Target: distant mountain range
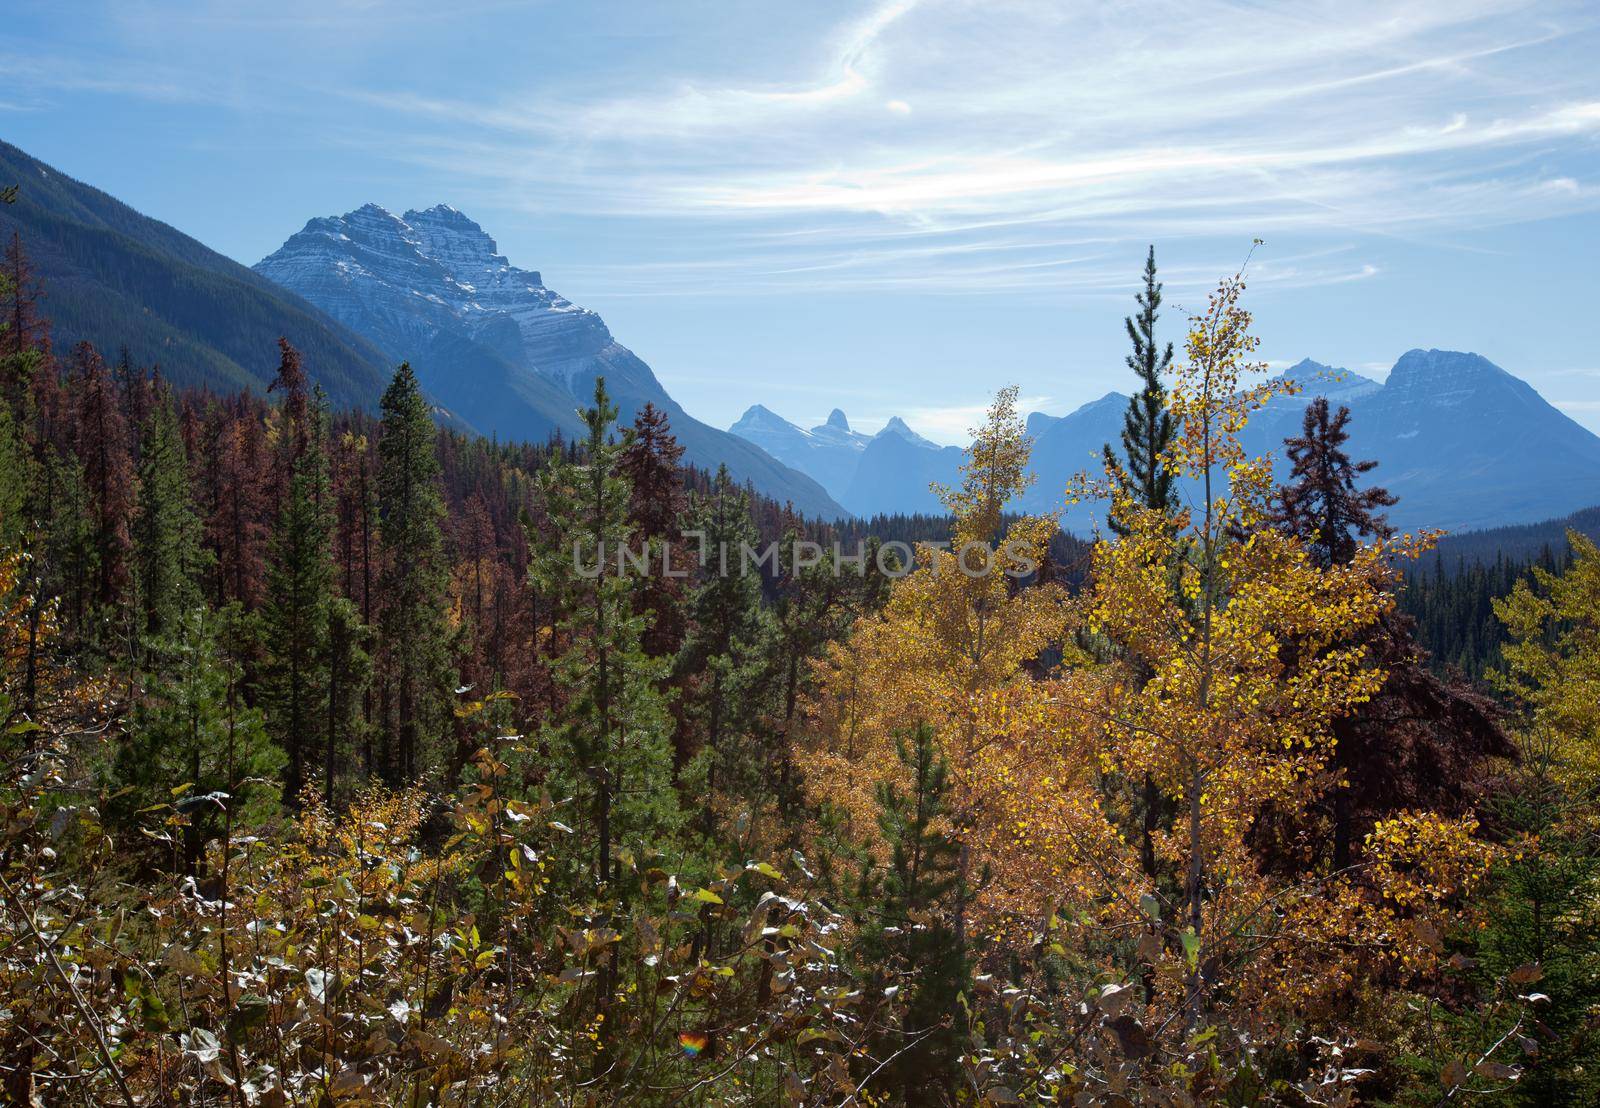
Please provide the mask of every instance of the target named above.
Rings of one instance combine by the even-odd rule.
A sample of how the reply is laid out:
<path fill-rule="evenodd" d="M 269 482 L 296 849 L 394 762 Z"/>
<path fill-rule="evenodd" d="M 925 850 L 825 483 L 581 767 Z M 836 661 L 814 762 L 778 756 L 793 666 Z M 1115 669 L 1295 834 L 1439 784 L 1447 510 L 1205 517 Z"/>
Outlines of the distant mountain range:
<path fill-rule="evenodd" d="M 870 503 L 884 498 L 855 487 L 855 479 L 861 473 L 875 473 L 894 469 L 881 458 L 886 450 L 934 451 L 954 450 L 959 461 L 960 449 L 940 447 L 912 431 L 899 417 L 892 418 L 875 436 L 853 431 L 843 411 L 835 408 L 825 423 L 804 431 L 760 404 L 749 408 L 729 431 L 755 444 L 779 460 L 815 478 L 826 491 L 854 514 L 869 515 L 850 506 L 856 501 Z M 861 464 L 870 452 L 871 460 Z"/>
<path fill-rule="evenodd" d="M 1252 454 L 1274 453 L 1284 476 L 1283 439 L 1298 432 L 1305 405 L 1317 394 L 1350 407 L 1352 456 L 1379 460 L 1371 481 L 1385 486 L 1401 500 L 1388 516 L 1400 528 L 1439 527 L 1464 530 L 1549 520 L 1600 503 L 1600 439 L 1546 402 L 1532 387 L 1474 353 L 1414 349 L 1401 357 L 1383 383 L 1306 359 L 1284 373 L 1302 388 L 1298 395 L 1276 398 L 1248 425 L 1243 442 Z M 848 427 L 841 412 L 824 427 L 806 432 L 761 407 L 748 413 L 732 428 L 820 480 L 850 511 L 862 516 L 939 510 L 929 485 L 955 481 L 963 452 L 903 434 L 828 436 L 820 432 Z M 1036 483 L 1017 507 L 1038 511 L 1058 508 L 1068 479 L 1082 469 L 1098 474 L 1101 447 L 1118 441 L 1128 397 L 1113 392 L 1061 418 L 1033 412 L 1028 418 Z M 1064 522 L 1082 534 L 1103 521 L 1104 505 L 1079 505 Z"/>
<path fill-rule="evenodd" d="M 726 463 L 732 476 L 809 515 L 833 518 L 845 513 L 818 482 L 747 440 L 692 419 L 667 393 L 646 363 L 614 339 L 601 317 L 546 287 L 539 273 L 513 266 L 479 224 L 445 204 L 396 215 L 372 203 L 340 216 L 315 218 L 255 267 L 256 273 L 307 300 L 382 350 L 390 361 L 410 360 L 427 392 L 482 434 L 541 441 L 556 433 L 571 437 L 579 432 L 577 409 L 590 403 L 595 378 L 602 375 L 626 422 L 648 401 L 666 412 L 688 462 L 710 469 Z"/>
<path fill-rule="evenodd" d="M 0 238 L 19 236 L 45 292 L 42 312 L 51 319 L 56 347 L 64 352 L 82 339 L 92 342 L 110 359 L 125 345 L 138 364 L 158 364 L 165 378 L 180 385 L 210 385 L 219 389 L 266 388 L 278 365 L 277 339 L 284 335 L 302 351 L 335 405 L 374 404 L 394 368 L 380 349 L 291 292 L 161 222 L 145 216 L 99 190 L 72 179 L 10 145 L 0 141 L 0 183 L 20 185 L 17 203 L 0 206 Z"/>

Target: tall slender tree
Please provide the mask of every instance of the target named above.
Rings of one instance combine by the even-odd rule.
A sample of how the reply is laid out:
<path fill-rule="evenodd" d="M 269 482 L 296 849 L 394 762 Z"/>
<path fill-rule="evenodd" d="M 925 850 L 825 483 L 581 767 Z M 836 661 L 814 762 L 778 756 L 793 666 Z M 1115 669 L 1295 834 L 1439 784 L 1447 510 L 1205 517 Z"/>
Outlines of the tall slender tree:
<path fill-rule="evenodd" d="M 133 466 L 123 412 L 107 368 L 93 346 L 81 342 L 74 352 L 71 393 L 75 400 L 73 448 L 84 465 L 84 478 L 93 510 L 96 576 L 95 601 L 102 608 L 114 605 L 127 578 L 127 560 L 133 504 Z"/>
<path fill-rule="evenodd" d="M 382 426 L 378 448 L 377 501 L 380 555 L 377 678 L 384 717 L 382 735 L 393 736 L 393 748 L 382 756 L 382 772 L 393 785 L 411 780 L 424 768 L 442 734 L 448 708 L 448 657 L 447 568 L 442 535 L 444 506 L 439 487 L 440 466 L 435 451 L 435 431 L 430 412 L 411 366 L 402 363 L 381 400 Z"/>
<path fill-rule="evenodd" d="M 286 754 L 285 798 L 296 802 L 306 782 L 307 761 L 316 749 L 310 744 L 324 721 L 329 690 L 328 631 L 333 579 L 330 498 L 326 456 L 323 446 L 323 413 L 320 404 L 299 406 L 297 415 L 286 409 L 287 433 L 301 441 L 303 449 L 287 456 L 288 489 L 272 536 L 266 605 L 263 612 L 267 661 L 262 690 L 271 734 Z M 301 420 L 312 422 L 312 428 L 300 429 Z"/>
<path fill-rule="evenodd" d="M 1155 333 L 1162 297 L 1162 285 L 1157 279 L 1153 244 L 1149 249 L 1143 276 L 1144 290 L 1136 295 L 1138 314 L 1125 318 L 1125 327 L 1133 349 L 1124 361 L 1140 380 L 1139 390 L 1132 396 L 1123 422 L 1121 459 L 1109 443 L 1104 448 L 1105 464 L 1131 501 L 1139 507 L 1170 514 L 1177 507 L 1177 490 L 1165 456 L 1176 432 L 1168 404 L 1167 388 L 1162 379 L 1173 359 L 1173 344 L 1159 345 Z M 1118 534 L 1127 534 L 1127 524 L 1113 513 L 1110 524 Z"/>
<path fill-rule="evenodd" d="M 1133 349 L 1124 361 L 1140 380 L 1140 387 L 1130 399 L 1121 436 L 1123 455 L 1121 459 L 1109 443 L 1103 448 L 1106 469 L 1133 508 L 1170 516 L 1178 507 L 1178 495 L 1167 454 L 1178 430 L 1168 407 L 1168 393 L 1163 377 L 1173 361 L 1173 345 L 1159 346 L 1155 333 L 1162 297 L 1162 284 L 1156 280 L 1154 245 L 1150 246 L 1143 275 L 1144 290 L 1136 295 L 1137 315 L 1125 317 L 1125 328 Z M 1148 876 L 1155 876 L 1157 868 L 1155 842 L 1162 829 L 1170 823 L 1172 812 L 1151 774 L 1144 773 L 1131 803 L 1139 829 L 1141 866 Z M 1116 534 L 1126 537 L 1133 529 L 1115 508 L 1109 514 L 1108 524 Z"/>
<path fill-rule="evenodd" d="M 680 464 L 684 449 L 672 435 L 667 414 L 648 402 L 636 415 L 632 433 L 622 451 L 619 466 L 631 487 L 628 510 L 635 546 L 642 551 L 648 543 L 679 545 L 686 501 Z M 641 607 L 651 612 L 644 639 L 645 651 L 657 657 L 674 655 L 682 644 L 686 629 L 683 616 L 683 578 L 656 572 L 647 576 L 637 594 Z"/>
<path fill-rule="evenodd" d="M 157 397 L 142 432 L 139 465 L 138 509 L 132 530 L 138 609 L 143 635 L 154 640 L 171 636 L 182 623 L 183 614 L 201 603 L 201 573 L 205 564 L 201 524 L 191 500 L 187 460 L 172 397 L 164 389 Z"/>
<path fill-rule="evenodd" d="M 554 776 L 562 791 L 576 798 L 578 874 L 585 870 L 603 921 L 612 908 L 624 908 L 639 890 L 622 861 L 665 839 L 680 822 L 672 775 L 668 716 L 660 685 L 669 663 L 649 657 L 641 646 L 646 617 L 636 603 L 637 576 L 623 572 L 618 559 L 630 546 L 629 485 L 619 466 L 625 446 L 611 434 L 618 412 L 598 377 L 592 406 L 582 414 L 588 433 L 580 461 L 554 456 L 540 477 L 547 526 L 528 529 L 533 555 L 530 578 L 556 612 L 552 632 L 565 648 L 555 662 L 555 677 L 566 699 L 544 730 L 557 756 Z M 594 1004 L 601 1036 L 618 987 L 618 962 L 614 952 L 597 977 Z"/>
<path fill-rule="evenodd" d="M 746 493 L 733 483 L 725 465 L 721 467 L 708 494 L 695 498 L 691 531 L 702 538 L 705 556 L 700 581 L 690 599 L 691 628 L 677 659 L 677 673 L 688 681 L 688 722 L 698 727 L 703 743 L 706 777 L 704 819 L 707 832 L 713 829 L 717 790 L 749 796 L 765 780 L 766 761 L 755 737 L 761 706 L 762 650 L 767 646 L 768 620 L 763 609 L 760 578 L 745 562 L 744 550 L 755 550 L 758 540 Z"/>
<path fill-rule="evenodd" d="M 619 464 L 625 446 L 611 434 L 617 412 L 600 378 L 596 382 L 593 405 L 582 414 L 588 431 L 580 462 L 556 457 L 542 474 L 541 488 L 549 526 L 529 534 L 534 556 L 530 575 L 556 611 L 556 629 L 566 648 L 555 664 L 567 697 L 550 730 L 564 753 L 572 786 L 584 802 L 592 845 L 591 870 L 596 890 L 615 892 L 619 874 L 614 849 L 622 843 L 637 843 L 676 821 L 665 705 L 658 685 L 668 663 L 648 657 L 641 646 L 645 620 L 634 605 L 637 576 L 620 572 L 618 555 L 630 545 L 629 488 Z"/>

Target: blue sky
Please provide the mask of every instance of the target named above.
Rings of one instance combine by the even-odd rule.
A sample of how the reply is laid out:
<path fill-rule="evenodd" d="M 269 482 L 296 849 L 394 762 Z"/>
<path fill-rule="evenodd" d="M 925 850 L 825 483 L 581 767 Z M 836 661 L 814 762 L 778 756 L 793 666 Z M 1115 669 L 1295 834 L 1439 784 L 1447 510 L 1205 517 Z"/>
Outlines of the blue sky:
<path fill-rule="evenodd" d="M 1267 359 L 1286 364 L 1305 356 L 1378 376 L 1411 346 L 1474 349 L 1528 380 L 1575 418 L 1600 431 L 1600 313 L 1593 302 L 1600 231 L 1600 9 L 1590 2 L 1080 3 L 998 0 L 572 2 L 11 0 L 0 36 L 0 137 L 249 264 L 312 218 L 375 201 L 397 211 L 447 201 L 479 220 L 512 259 L 576 302 L 597 309 L 694 415 L 724 426 L 757 401 L 808 425 L 837 405 L 868 430 L 896 412 L 932 438 L 956 442 L 998 385 L 1020 383 L 1026 406 L 1058 414 L 1128 383 L 1122 327 L 1147 244 L 1154 241 L 1168 286 L 1167 335 L 1179 339 L 1182 314 L 1259 239 L 1249 293 Z"/>

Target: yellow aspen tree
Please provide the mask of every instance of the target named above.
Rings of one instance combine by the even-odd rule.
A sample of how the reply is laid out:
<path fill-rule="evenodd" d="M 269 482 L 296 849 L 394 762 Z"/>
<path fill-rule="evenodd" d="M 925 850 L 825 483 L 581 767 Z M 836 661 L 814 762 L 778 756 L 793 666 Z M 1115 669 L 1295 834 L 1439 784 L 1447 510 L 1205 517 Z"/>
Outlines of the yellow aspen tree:
<path fill-rule="evenodd" d="M 969 448 L 958 486 L 937 489 L 953 520 L 949 542 L 919 545 L 914 570 L 895 583 L 883 612 L 859 622 L 847 642 L 833 646 L 821 665 L 814 734 L 804 765 L 814 793 L 846 808 L 859 832 L 872 833 L 878 782 L 903 786 L 904 767 L 895 754 L 895 736 L 922 722 L 930 726 L 950 774 L 949 810 L 961 851 L 960 870 L 963 890 L 978 867 L 994 865 L 996 857 L 974 857 L 975 844 L 1005 842 L 991 827 L 999 808 L 990 802 L 1003 780 L 1018 720 L 1045 692 L 1024 667 L 1064 636 L 1066 595 L 1056 584 L 1018 585 L 1041 563 L 1058 522 L 1054 516 L 1024 516 L 1005 523 L 1004 507 L 1029 486 L 1029 441 L 1016 407 L 1017 388 L 1000 390 Z M 957 896 L 956 935 L 964 942 L 969 906 L 965 891 Z"/>
<path fill-rule="evenodd" d="M 1458 894 L 1482 873 L 1485 859 L 1470 822 L 1407 815 L 1381 824 L 1369 841 L 1365 867 L 1388 875 L 1394 895 L 1357 888 L 1349 879 L 1290 880 L 1267 872 L 1250 841 L 1253 825 L 1266 811 L 1303 811 L 1328 775 L 1334 744 L 1331 722 L 1373 696 L 1384 679 L 1354 634 L 1392 607 L 1386 560 L 1416 545 L 1410 538 L 1364 546 L 1348 564 L 1321 567 L 1292 536 L 1264 524 L 1272 487 L 1271 459 L 1248 457 L 1238 438 L 1250 415 L 1287 386 L 1261 379 L 1240 276 L 1224 280 L 1192 325 L 1171 396 L 1179 433 L 1169 452 L 1170 467 L 1194 498 L 1174 515 L 1143 508 L 1110 490 L 1083 484 L 1077 492 L 1110 492 L 1126 535 L 1097 545 L 1084 614 L 1087 632 L 1120 645 L 1123 655 L 1106 666 L 1075 668 L 1054 683 L 1063 732 L 1091 735 L 1104 771 L 1132 780 L 1149 773 L 1179 815 L 1157 848 L 1170 885 L 1146 879 L 1134 845 L 1115 835 L 1076 839 L 1077 871 L 1100 876 L 1076 908 L 1094 919 L 1095 933 L 1135 940 L 1154 1008 L 1147 1016 L 1192 1043 L 1207 1026 L 1261 1040 L 1276 1034 L 1314 996 L 1351 983 L 1353 954 L 1370 945 L 1392 954 L 1438 941 L 1437 929 L 1417 917 L 1428 905 Z"/>

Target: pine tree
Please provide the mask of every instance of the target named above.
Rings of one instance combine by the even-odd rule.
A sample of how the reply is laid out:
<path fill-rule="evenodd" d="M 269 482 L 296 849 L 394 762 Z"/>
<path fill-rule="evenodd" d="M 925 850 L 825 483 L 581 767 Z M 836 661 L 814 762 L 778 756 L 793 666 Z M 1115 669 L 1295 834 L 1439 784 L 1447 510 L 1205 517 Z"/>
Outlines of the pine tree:
<path fill-rule="evenodd" d="M 129 824 L 137 821 L 140 812 L 171 803 L 186 817 L 179 868 L 193 874 L 206 840 L 228 809 L 239 819 L 248 807 L 267 808 L 276 797 L 276 789 L 264 786 L 282 765 L 282 756 L 266 738 L 259 712 L 243 704 L 239 672 L 218 640 L 231 632 L 224 618 L 198 605 L 176 612 L 163 646 L 172 664 L 150 678 L 135 708 L 127 737 L 114 757 L 112 818 Z"/>
<path fill-rule="evenodd" d="M 1177 491 L 1165 457 L 1176 430 L 1167 403 L 1167 389 L 1162 379 L 1173 359 L 1172 343 L 1159 347 L 1154 333 L 1162 297 L 1162 285 L 1157 280 L 1153 244 L 1149 251 L 1144 272 L 1144 291 L 1135 296 L 1139 309 L 1137 316 L 1125 317 L 1125 327 L 1133 348 L 1125 363 L 1140 379 L 1140 389 L 1130 400 L 1121 437 L 1124 457 L 1120 460 L 1109 443 L 1104 448 L 1105 465 L 1136 507 L 1170 514 L 1177 508 Z M 1113 515 L 1109 523 L 1118 534 L 1126 534 L 1126 523 Z"/>
<path fill-rule="evenodd" d="M 128 432 L 113 383 L 99 354 L 86 342 L 76 347 L 70 390 L 75 401 L 73 447 L 84 468 L 84 481 L 92 506 L 96 572 L 95 603 L 104 609 L 115 605 L 128 576 L 129 527 L 133 512 L 133 463 L 128 447 Z"/>
<path fill-rule="evenodd" d="M 49 371 L 50 340 L 49 327 L 39 311 L 41 289 L 17 234 L 13 233 L 0 266 L 0 373 L 0 400 L 7 404 L 20 425 L 26 425 L 33 413 L 33 393 L 38 376 Z"/>
<path fill-rule="evenodd" d="M 588 433 L 581 461 L 557 456 L 540 476 L 547 527 L 529 527 L 530 578 L 556 612 L 552 632 L 564 648 L 553 666 L 566 700 L 544 727 L 545 740 L 558 752 L 553 777 L 563 793 L 574 796 L 579 867 L 588 871 L 601 925 L 640 891 L 621 861 L 655 849 L 680 825 L 669 740 L 669 720 L 660 684 L 669 666 L 645 653 L 642 643 L 645 621 L 636 602 L 637 577 L 620 569 L 619 558 L 633 540 L 628 511 L 630 488 L 619 466 L 624 448 L 610 433 L 618 412 L 598 377 L 592 406 L 582 414 Z M 619 983 L 615 946 L 596 980 L 595 1009 L 601 1035 Z"/>
<path fill-rule="evenodd" d="M 132 528 L 137 600 L 142 636 L 155 641 L 172 634 L 179 625 L 183 613 L 201 603 L 200 581 L 206 558 L 201 544 L 201 526 L 191 501 L 187 461 L 171 396 L 164 394 L 158 398 L 142 430 L 137 514 Z"/>
<path fill-rule="evenodd" d="M 1349 866 L 1362 836 L 1377 820 L 1407 810 L 1427 810 L 1458 815 L 1472 808 L 1475 766 L 1488 756 L 1511 754 L 1511 744 L 1488 700 L 1471 688 L 1433 673 L 1415 641 L 1413 620 L 1402 614 L 1386 612 L 1354 639 L 1364 646 L 1368 663 L 1384 672 L 1383 685 L 1371 699 L 1331 723 L 1335 740 L 1331 778 L 1320 803 L 1331 826 L 1329 835 L 1282 834 L 1281 839 L 1299 838 L 1328 846 L 1327 864 L 1337 871 Z M 1398 501 L 1382 487 L 1359 488 L 1358 480 L 1376 467 L 1375 461 L 1353 461 L 1345 451 L 1350 413 L 1344 406 L 1331 414 L 1326 398 L 1318 397 L 1306 408 L 1301 435 L 1286 440 L 1292 467 L 1289 483 L 1278 488 L 1268 522 L 1297 539 L 1317 567 L 1349 566 L 1366 538 L 1383 539 L 1392 533 L 1380 511 Z M 1396 584 L 1386 575 L 1373 582 L 1373 589 L 1391 592 Z M 1314 857 L 1297 864 L 1312 865 L 1322 861 Z"/>
<path fill-rule="evenodd" d="M 636 547 L 642 551 L 650 543 L 680 547 L 681 521 L 686 505 L 682 475 L 679 468 L 684 449 L 672 435 L 667 415 L 648 402 L 636 415 L 631 436 L 623 449 L 619 464 L 630 485 L 629 514 Z M 658 572 L 647 574 L 637 594 L 641 609 L 651 612 L 644 639 L 645 650 L 653 657 L 673 656 L 682 645 L 685 632 L 682 578 Z"/>
<path fill-rule="evenodd" d="M 915 1044 L 902 1053 L 892 1044 L 870 1053 L 893 1059 L 882 1083 L 897 1092 L 896 1101 L 907 1104 L 932 1103 L 957 1084 L 961 1018 L 959 999 L 967 983 L 968 963 L 949 920 L 960 880 L 960 845 L 947 836 L 949 776 L 931 727 L 921 723 L 911 734 L 896 736 L 896 754 L 906 772 L 904 789 L 885 781 L 878 785 L 879 825 L 890 854 L 888 864 L 869 901 L 873 909 L 862 931 L 859 956 L 881 989 L 895 987 L 905 993 L 896 1043 Z"/>
<path fill-rule="evenodd" d="M 367 648 L 371 633 L 360 620 L 357 607 L 348 598 L 338 597 L 329 604 L 327 614 L 326 663 L 327 682 L 325 727 L 323 733 L 324 800 L 330 806 L 334 803 L 336 780 L 342 767 L 352 764 L 356 751 L 364 749 L 366 738 L 362 710 L 365 692 L 371 680 L 371 660 Z"/>
<path fill-rule="evenodd" d="M 382 431 L 378 446 L 379 466 L 376 483 L 380 554 L 377 683 L 383 708 L 382 740 L 395 742 L 395 749 L 381 754 L 382 772 L 391 785 L 411 781 L 426 767 L 443 732 L 448 710 L 448 662 L 449 632 L 446 609 L 448 572 L 442 538 L 443 503 L 439 487 L 440 466 L 435 451 L 435 432 L 429 409 L 410 365 L 402 363 L 381 401 Z"/>
<path fill-rule="evenodd" d="M 757 548 L 758 536 L 750 514 L 748 496 L 732 482 L 725 465 L 721 466 L 709 493 L 695 498 L 689 532 L 701 538 L 704 556 L 700 582 L 689 599 L 691 628 L 675 663 L 678 676 L 692 683 L 688 698 L 688 722 L 698 726 L 703 742 L 706 778 L 705 831 L 713 831 L 716 790 L 750 797 L 767 777 L 768 763 L 754 735 L 762 704 L 760 681 L 765 669 L 762 658 L 769 626 L 762 604 L 760 579 L 744 559 L 744 551 Z"/>
<path fill-rule="evenodd" d="M 326 717 L 329 688 L 329 613 L 333 582 L 330 498 L 326 457 L 322 445 L 324 416 L 320 405 L 298 407 L 298 417 L 285 411 L 288 435 L 302 443 L 299 452 L 287 454 L 288 488 L 272 538 L 266 603 L 262 615 L 267 662 L 262 691 L 271 733 L 286 755 L 285 797 L 296 803 L 306 780 L 307 761 L 314 749 L 311 744 Z M 302 420 L 313 423 L 307 430 L 299 427 Z"/>
<path fill-rule="evenodd" d="M 530 532 L 532 578 L 556 609 L 556 629 L 566 648 L 556 663 L 557 678 L 567 693 L 566 703 L 547 730 L 564 752 L 565 774 L 584 808 L 593 844 L 590 867 L 594 887 L 608 896 L 617 893 L 620 874 L 615 855 L 621 845 L 636 848 L 674 826 L 678 820 L 667 737 L 669 719 L 658 685 L 668 666 L 643 653 L 644 619 L 634 606 L 637 577 L 620 572 L 617 559 L 633 538 L 628 516 L 630 488 L 619 467 L 623 446 L 610 433 L 617 414 L 600 378 L 596 382 L 593 406 L 582 413 L 588 431 L 581 462 L 554 458 L 541 476 L 541 491 L 549 528 Z"/>

